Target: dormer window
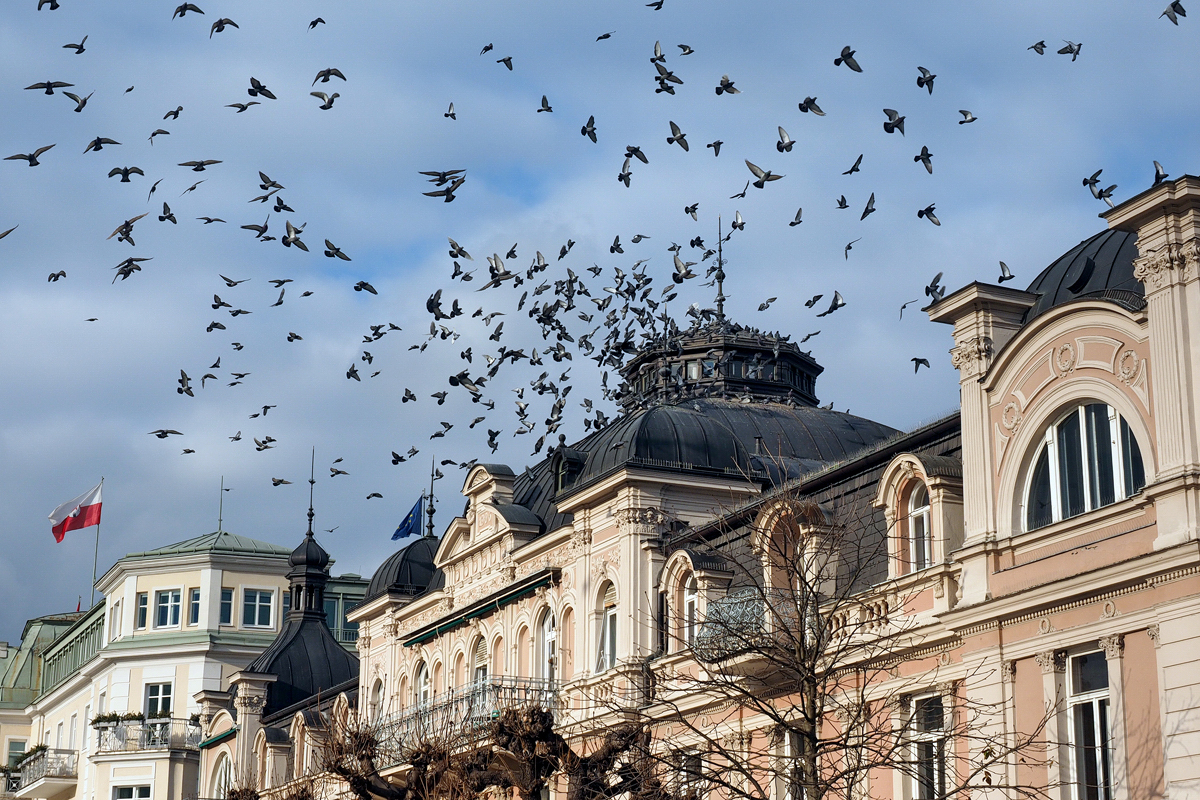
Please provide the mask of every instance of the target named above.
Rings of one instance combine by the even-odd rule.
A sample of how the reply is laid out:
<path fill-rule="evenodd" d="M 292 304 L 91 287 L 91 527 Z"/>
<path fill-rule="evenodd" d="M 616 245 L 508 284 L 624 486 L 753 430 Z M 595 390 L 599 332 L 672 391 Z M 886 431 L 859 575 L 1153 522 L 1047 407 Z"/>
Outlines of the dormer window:
<path fill-rule="evenodd" d="M 910 490 L 908 506 L 908 537 L 910 571 L 922 570 L 932 565 L 932 540 L 930 524 L 930 503 L 928 491 L 924 483 L 919 483 Z"/>
<path fill-rule="evenodd" d="M 1041 442 L 1041 448 L 1033 463 L 1026 496 L 1025 519 L 1026 530 L 1032 530 L 1100 508 L 1136 494 L 1145 486 L 1145 474 L 1139 446 L 1128 424 L 1112 407 L 1101 402 L 1075 406 L 1047 430 Z"/>

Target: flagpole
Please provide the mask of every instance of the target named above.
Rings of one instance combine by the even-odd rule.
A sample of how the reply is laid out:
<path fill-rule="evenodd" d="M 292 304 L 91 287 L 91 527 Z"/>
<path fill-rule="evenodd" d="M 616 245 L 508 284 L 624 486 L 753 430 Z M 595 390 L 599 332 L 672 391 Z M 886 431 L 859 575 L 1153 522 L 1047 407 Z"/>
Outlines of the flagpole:
<path fill-rule="evenodd" d="M 223 476 L 222 474 L 220 481 L 219 505 L 218 528 L 218 535 L 222 532 L 223 518 L 223 496 L 224 492 L 223 481 Z"/>
<path fill-rule="evenodd" d="M 100 522 L 98 521 L 96 526 L 95 547 L 94 554 L 93 573 L 91 585 L 90 602 L 89 609 L 95 602 L 95 587 L 97 575 L 99 537 L 100 531 Z M 102 488 L 104 478 L 102 475 L 101 484 Z"/>

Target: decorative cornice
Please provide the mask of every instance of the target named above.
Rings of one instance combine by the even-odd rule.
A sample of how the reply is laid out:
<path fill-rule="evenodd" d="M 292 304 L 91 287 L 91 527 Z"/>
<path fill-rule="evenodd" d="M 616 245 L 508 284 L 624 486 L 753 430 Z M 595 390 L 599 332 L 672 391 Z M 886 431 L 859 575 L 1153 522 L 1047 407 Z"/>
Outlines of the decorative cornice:
<path fill-rule="evenodd" d="M 1177 276 L 1180 281 L 1187 282 L 1195 278 L 1200 270 L 1200 243 L 1195 238 L 1182 244 L 1170 243 L 1163 247 L 1149 252 L 1134 260 L 1134 277 L 1143 283 L 1148 291 L 1156 291 L 1165 287 Z"/>
<path fill-rule="evenodd" d="M 1065 651 L 1043 651 L 1035 654 L 1034 659 L 1041 669 L 1043 674 L 1058 673 L 1065 673 L 1067 657 Z"/>
<path fill-rule="evenodd" d="M 1124 634 L 1113 634 L 1111 635 L 1101 636 L 1098 641 L 1101 648 L 1105 652 L 1106 660 L 1114 660 L 1122 657 L 1124 648 Z"/>
<path fill-rule="evenodd" d="M 952 366 L 960 371 L 960 378 L 969 378 L 981 376 L 990 365 L 993 352 L 992 340 L 984 335 L 963 340 L 950 350 Z"/>

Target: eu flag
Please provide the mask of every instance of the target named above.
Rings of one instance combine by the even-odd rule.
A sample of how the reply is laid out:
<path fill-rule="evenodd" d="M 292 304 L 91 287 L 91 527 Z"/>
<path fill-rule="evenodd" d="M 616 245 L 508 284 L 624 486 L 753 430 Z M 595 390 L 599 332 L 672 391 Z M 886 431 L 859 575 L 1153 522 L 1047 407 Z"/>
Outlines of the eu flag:
<path fill-rule="evenodd" d="M 418 532 L 420 530 L 424 499 L 424 495 L 422 495 L 404 519 L 398 526 L 392 536 L 392 540 L 398 540 Z"/>

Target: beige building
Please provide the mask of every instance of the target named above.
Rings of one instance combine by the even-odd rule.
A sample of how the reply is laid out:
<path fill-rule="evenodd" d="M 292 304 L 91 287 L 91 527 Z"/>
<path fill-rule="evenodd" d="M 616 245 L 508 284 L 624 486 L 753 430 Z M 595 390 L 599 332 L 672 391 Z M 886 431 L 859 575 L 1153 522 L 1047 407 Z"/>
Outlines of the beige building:
<path fill-rule="evenodd" d="M 197 797 L 200 734 L 197 693 L 227 691 L 230 677 L 259 656 L 278 636 L 288 602 L 289 549 L 223 531 L 119 559 L 96 583 L 104 599 L 84 614 L 30 621 L 19 648 L 10 648 L 0 705 L 0 742 L 4 743 L 12 771 L 0 795 L 22 800 L 178 800 Z M 357 627 L 344 616 L 361 598 L 364 581 L 350 574 L 336 580 L 323 609 L 332 614 L 339 649 L 353 645 Z"/>
<path fill-rule="evenodd" d="M 352 618 L 360 624 L 357 713 L 380 731 L 379 775 L 400 786 L 410 770 L 403 745 L 437 732 L 462 751 L 486 746 L 500 711 L 532 705 L 554 711 L 556 728 L 582 753 L 621 720 L 649 721 L 658 749 L 678 773 L 667 794 L 796 798 L 798 687 L 781 686 L 778 643 L 816 638 L 838 648 L 850 637 L 881 662 L 862 661 L 862 697 L 883 710 L 860 735 L 897 732 L 891 760 L 854 773 L 838 796 L 919 800 L 966 786 L 963 796 L 1111 800 L 1200 796 L 1200 376 L 1200 178 L 1186 177 L 1155 186 L 1105 214 L 1110 228 L 1073 247 L 1023 290 L 975 282 L 927 308 L 932 320 L 952 326 L 951 362 L 961 376 L 961 411 L 903 435 L 875 422 L 816 407 L 817 363 L 789 342 L 718 319 L 653 343 L 623 367 L 623 413 L 609 425 L 519 474 L 504 465 L 478 464 L 465 479 L 466 511 L 440 537 L 415 540 L 380 567 Z M 335 702 L 313 703 L 230 759 L 275 794 L 319 768 L 315 753 L 334 720 L 354 714 L 354 692 Z M 831 551 L 832 574 L 796 576 L 769 554 L 798 498 L 809 503 L 810 515 L 792 527 L 819 561 L 837 526 L 854 533 L 861 560 Z M 819 596 L 844 598 L 835 612 L 790 619 L 771 601 L 792 591 L 801 578 L 820 587 Z M 747 693 L 739 705 L 718 693 L 664 696 L 681 675 L 762 687 L 772 712 Z M 206 753 L 202 794 L 229 785 Z M 849 724 L 846 715 L 818 722 L 830 735 Z M 565 792 L 571 776 L 559 774 L 546 792 Z M 727 776 L 761 780 L 753 791 Z"/>

